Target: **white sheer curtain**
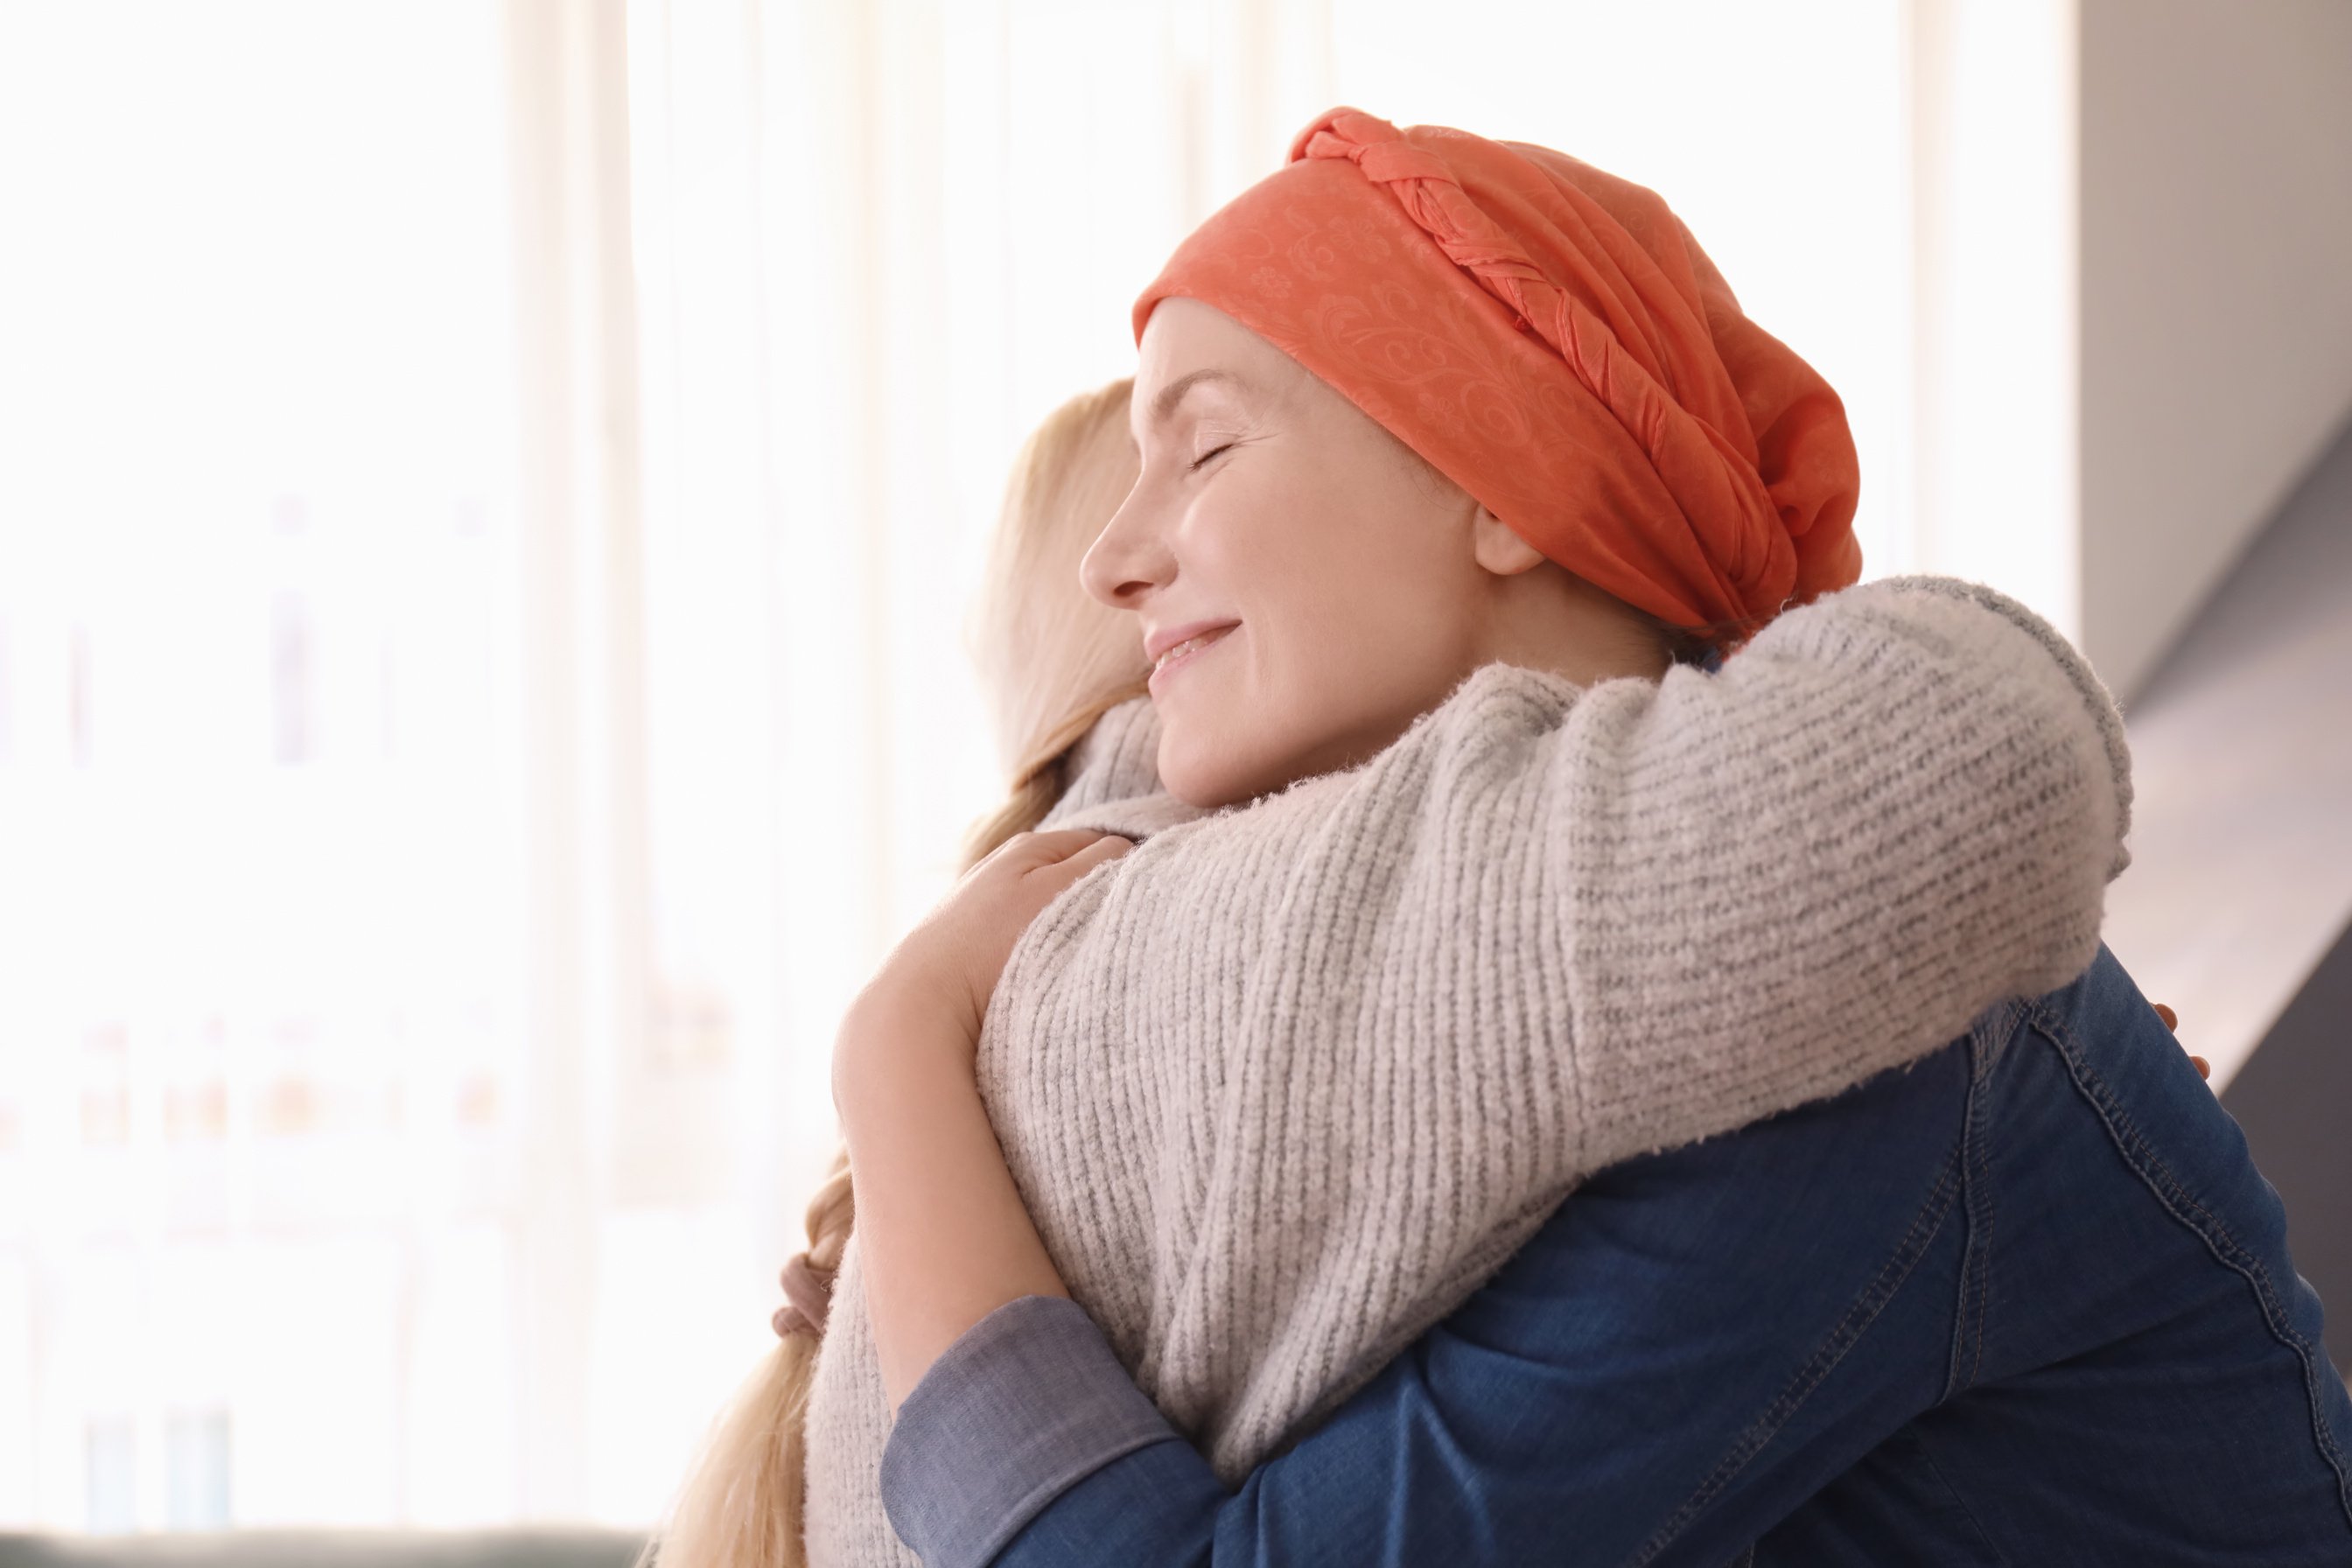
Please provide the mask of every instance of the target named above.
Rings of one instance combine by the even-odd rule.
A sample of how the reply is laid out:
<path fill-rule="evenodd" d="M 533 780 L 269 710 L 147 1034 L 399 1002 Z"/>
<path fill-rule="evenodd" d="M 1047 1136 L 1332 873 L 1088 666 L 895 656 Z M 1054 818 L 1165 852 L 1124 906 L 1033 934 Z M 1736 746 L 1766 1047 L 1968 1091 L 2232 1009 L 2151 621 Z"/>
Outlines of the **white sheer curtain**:
<path fill-rule="evenodd" d="M 1439 18 L 1402 0 L 372 0 L 0 7 L 0 1523 L 79 1528 L 652 1519 L 706 1419 L 765 1344 L 773 1279 L 834 1137 L 825 1066 L 835 1018 L 898 931 L 948 884 L 959 834 L 998 788 L 961 642 L 965 599 L 1018 440 L 1060 399 L 1128 371 L 1130 299 L 1192 224 L 1276 163 L 1297 126 L 1334 102 L 1559 145 L 1665 191 L 1768 325 L 1814 358 L 1848 396 L 1864 454 L 1873 570 L 1913 563 L 1909 155 L 1902 5 L 1874 0 L 1468 7 Z"/>
<path fill-rule="evenodd" d="M 510 1363 L 509 1246 L 525 1106 L 526 796 L 519 653 L 504 85 L 496 13 L 475 4 L 233 0 L 205 5 L 102 3 L 0 7 L 0 1523 L 123 1530 L 269 1521 L 502 1518 L 514 1508 L 509 1468 L 468 1461 L 511 1447 L 512 1400 L 480 1400 Z"/>

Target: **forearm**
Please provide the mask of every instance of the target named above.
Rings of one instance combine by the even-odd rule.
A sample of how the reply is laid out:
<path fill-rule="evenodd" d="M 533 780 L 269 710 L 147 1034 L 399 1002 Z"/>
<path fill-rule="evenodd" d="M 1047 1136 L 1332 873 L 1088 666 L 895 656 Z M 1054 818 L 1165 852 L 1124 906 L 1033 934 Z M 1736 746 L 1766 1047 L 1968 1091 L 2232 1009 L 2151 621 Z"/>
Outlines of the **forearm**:
<path fill-rule="evenodd" d="M 856 1184 L 857 1228 L 868 1303 L 885 1387 L 894 1412 L 939 1354 L 997 1308 L 1023 1297 L 1067 1295 L 1018 1194 L 969 1069 L 958 1069 L 956 1052 L 968 1058 L 971 1047 L 955 1024 L 922 1008 L 861 1005 L 845 1024 L 835 1085 Z"/>
<path fill-rule="evenodd" d="M 2131 784 L 2116 709 L 2080 658 L 2036 616 L 1989 590 L 1943 580 L 1894 580 L 1852 589 L 1782 616 L 1710 679 L 1677 671 L 1657 685 L 1596 688 L 1568 719 L 1565 784 L 1580 808 L 1558 818 L 1572 888 L 1565 937 L 1587 1157 L 1595 1165 L 1731 1128 L 1837 1090 L 1942 1044 L 1998 997 L 2037 994 L 2069 982 L 2095 956 L 2105 887 L 2122 863 Z"/>
<path fill-rule="evenodd" d="M 882 1494 L 903 1537 L 930 1568 L 1051 1568 L 1111 1563 L 1139 1568 L 1247 1568 L 1300 1563 L 1494 1568 L 1529 1563 L 1724 1562 L 1940 1394 L 1948 1376 L 1956 1297 L 1949 1286 L 1964 1247 L 1951 1183 L 1976 1058 L 1958 1046 L 1841 1096 L 1751 1128 L 1599 1173 L 1486 1286 L 1318 1424 L 1244 1474 L 1223 1479 L 1124 1375 L 1073 1302 L 1024 1303 L 945 1355 L 905 1405 L 881 1465 Z M 1013 1441 L 974 1442 L 970 1434 L 1049 1429 L 1052 1451 L 1032 1457 Z"/>

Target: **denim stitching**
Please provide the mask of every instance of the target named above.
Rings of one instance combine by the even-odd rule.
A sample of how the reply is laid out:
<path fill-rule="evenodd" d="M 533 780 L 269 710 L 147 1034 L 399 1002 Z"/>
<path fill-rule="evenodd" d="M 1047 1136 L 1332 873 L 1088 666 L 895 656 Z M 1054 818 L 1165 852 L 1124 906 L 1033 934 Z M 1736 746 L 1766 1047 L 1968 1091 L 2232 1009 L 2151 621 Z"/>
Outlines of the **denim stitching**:
<path fill-rule="evenodd" d="M 1989 1075 L 1982 1069 L 1988 1053 L 1972 1030 L 1969 1039 L 1970 1075 L 1966 1095 L 1959 1157 L 1963 1181 L 1959 1197 L 1965 1225 L 1946 1384 L 1938 1403 L 1952 1398 L 1971 1378 L 1963 1370 L 1972 1341 L 1979 1340 L 1970 1331 L 1980 1299 L 1977 1287 L 1985 1234 L 1978 1211 L 1983 1184 L 1971 1156 L 1976 1148 L 1980 1097 Z M 1980 1340 L 1976 1359 L 1981 1364 Z"/>
<path fill-rule="evenodd" d="M 1967 1521 L 1979 1544 L 1992 1558 L 2004 1564 L 2010 1560 L 1993 1541 L 1968 1500 L 1952 1482 L 1938 1463 L 1924 1435 L 1914 1432 L 1919 1457 Z"/>
<path fill-rule="evenodd" d="M 2310 1342 L 2288 1321 L 2268 1270 L 2234 1236 L 2224 1223 L 2193 1197 L 2158 1156 L 2129 1115 L 2114 1100 L 2105 1081 L 2082 1056 L 2079 1044 L 2064 1020 L 2036 1004 L 2029 1006 L 2035 1027 L 2059 1050 L 2079 1091 L 2103 1120 L 2119 1152 L 2170 1215 L 2198 1236 L 2216 1259 L 2246 1279 L 2253 1289 L 2266 1325 L 2273 1337 L 2296 1355 L 2301 1364 L 2315 1445 L 2337 1478 L 2340 1506 L 2352 1524 L 2352 1472 L 2324 1414 L 2316 1363 Z"/>
<path fill-rule="evenodd" d="M 1965 1037 L 1969 1048 L 1969 1073 L 1962 1131 L 1963 1184 L 1959 1197 L 1967 1227 L 1957 1289 L 1947 1379 L 1937 1403 L 1949 1401 L 1980 1377 L 1989 1305 L 1991 1191 L 1982 1121 L 1984 1102 L 2006 1041 L 2015 1034 L 2019 1013 L 2014 1004 L 2004 1000 L 1985 1009 Z"/>
<path fill-rule="evenodd" d="M 1989 1152 L 1990 1142 L 1977 1115 L 1979 1106 L 1976 1097 L 1971 1097 L 1969 1133 L 1975 1163 L 1975 1188 L 1982 1196 L 1984 1245 L 1977 1267 L 1975 1281 L 1975 1353 L 1969 1379 L 1972 1384 L 1981 1379 L 1990 1306 L 1990 1276 L 1993 1264 L 1993 1239 L 1995 1233 L 1997 1194 L 1990 1176 Z M 2009 1034 L 2014 1035 L 2014 1023 Z"/>
<path fill-rule="evenodd" d="M 1974 1264 L 1974 1351 L 1968 1385 L 1981 1381 L 1989 1320 L 1996 1192 L 1990 1176 L 1990 1140 L 1979 1121 L 1979 1099 L 1972 1086 L 1965 1134 L 1974 1163 L 1970 1197 L 1981 1194 L 1983 1247 L 1975 1247 L 1977 1209 L 1971 1205 L 1970 1258 Z M 2000 1060 L 2024 1024 L 2025 1011 L 2018 1000 L 2004 1000 L 1980 1017 L 1973 1035 L 1981 1050 L 1982 1074 L 1976 1083 L 1987 1091 Z"/>
<path fill-rule="evenodd" d="M 1976 1113 L 1979 1107 L 1972 1103 L 1969 1131 L 1969 1192 L 1973 1202 L 1969 1214 L 1972 1222 L 1981 1220 L 1981 1246 L 1978 1245 L 1978 1233 L 1972 1224 L 1970 1268 L 1972 1355 L 1967 1382 L 1971 1385 L 1980 1379 L 1984 1356 L 1985 1328 L 1989 1313 L 1990 1274 L 1994 1235 L 1993 1196 L 1984 1153 L 1984 1142 Z"/>
<path fill-rule="evenodd" d="M 2014 1037 L 2024 1019 L 2024 1007 L 2019 1000 L 2010 999 L 1996 1004 L 1979 1016 L 1970 1031 L 1970 1039 L 1982 1047 L 1983 1054 L 1978 1064 L 1978 1082 L 1989 1081 L 1997 1068 L 2008 1044 Z"/>
<path fill-rule="evenodd" d="M 1976 1113 L 1981 1107 L 1972 1099 L 1969 1133 L 1975 1163 L 1976 1191 L 1981 1194 L 1984 1244 L 1976 1274 L 1975 1354 L 1970 1374 L 1971 1384 L 1981 1380 L 1990 1310 L 1990 1278 L 1994 1260 L 1993 1238 L 1996 1227 L 1997 1191 L 1990 1177 L 1990 1138 Z M 2007 1015 L 2008 1027 L 2002 1035 L 2002 1041 L 2013 1037 L 2019 1023 L 2014 1015 Z M 1997 1060 L 2004 1047 L 1998 1042 L 1987 1054 Z M 1990 1074 L 1985 1093 L 1990 1095 Z"/>
<path fill-rule="evenodd" d="M 1964 1151 L 1957 1144 L 1900 1242 L 1881 1268 L 1764 1414 L 1747 1430 L 1690 1496 L 1626 1563 L 1626 1568 L 1639 1568 L 1654 1560 L 1770 1440 L 1837 1366 L 1896 1293 L 1930 1246 L 1949 1210 L 1954 1183 Z"/>

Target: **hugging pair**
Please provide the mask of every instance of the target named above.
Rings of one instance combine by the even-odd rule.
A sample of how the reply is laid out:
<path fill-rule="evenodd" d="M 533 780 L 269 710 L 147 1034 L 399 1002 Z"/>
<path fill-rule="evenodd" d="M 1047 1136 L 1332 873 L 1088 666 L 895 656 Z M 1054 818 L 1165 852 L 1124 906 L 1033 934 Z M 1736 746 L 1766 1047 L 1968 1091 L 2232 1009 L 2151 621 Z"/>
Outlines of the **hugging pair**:
<path fill-rule="evenodd" d="M 1655 195 L 1555 153 L 1340 110 L 1309 127 L 1286 166 L 1207 221 L 1138 302 L 1135 384 L 1066 408 L 1024 456 L 992 575 L 990 667 L 1016 789 L 961 885 L 894 952 L 844 1020 L 833 1076 L 848 1161 L 816 1202 L 778 1350 L 716 1432 L 657 1546 L 664 1568 L 793 1563 L 2336 1563 L 2352 1560 L 2352 1403 L 2319 1346 L 2319 1305 L 2292 1270 L 2277 1202 L 2164 1025 L 2097 940 L 2105 886 L 2127 865 L 2128 759 L 2114 702 L 2064 638 L 1992 589 L 1932 577 L 1855 584 L 1857 464 L 1837 395 L 1751 321 L 1689 234 Z"/>

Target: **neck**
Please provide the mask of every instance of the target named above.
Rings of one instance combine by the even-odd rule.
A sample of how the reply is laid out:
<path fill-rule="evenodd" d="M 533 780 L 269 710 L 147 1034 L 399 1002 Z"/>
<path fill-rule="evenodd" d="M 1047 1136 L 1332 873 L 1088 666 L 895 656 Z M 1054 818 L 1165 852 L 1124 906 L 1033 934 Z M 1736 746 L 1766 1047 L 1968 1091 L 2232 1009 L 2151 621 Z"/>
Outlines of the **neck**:
<path fill-rule="evenodd" d="M 1672 663 L 1668 652 L 1648 622 L 1629 605 L 1558 565 L 1548 562 L 1528 571 L 1496 579 L 1496 603 L 1484 639 L 1486 660 L 1538 669 L 1585 685 L 1621 677 L 1661 678 Z"/>

